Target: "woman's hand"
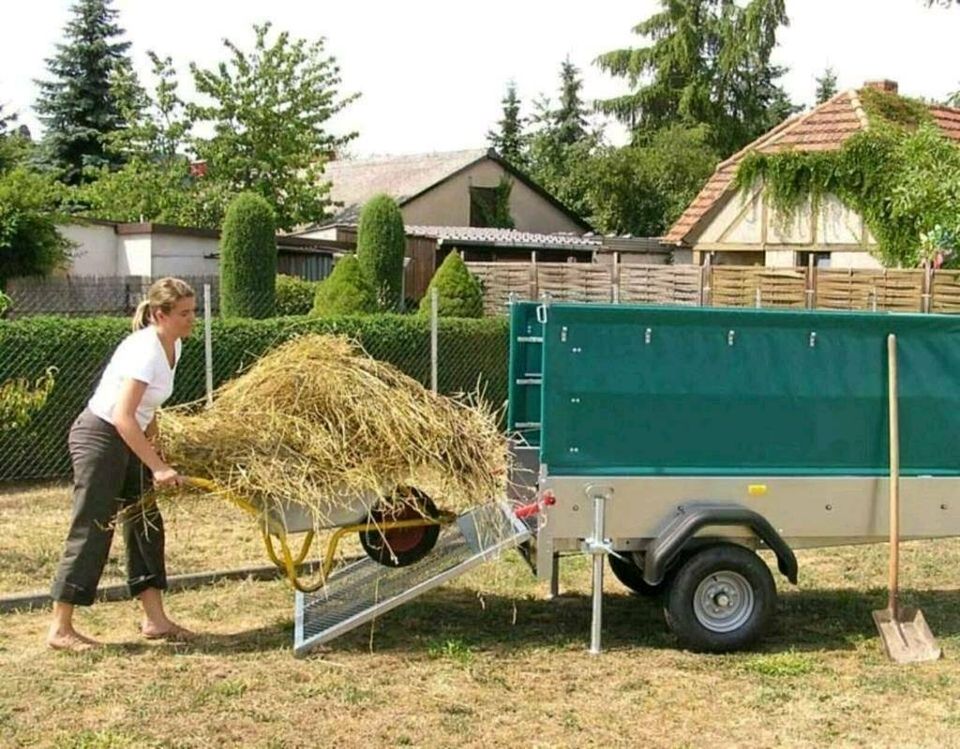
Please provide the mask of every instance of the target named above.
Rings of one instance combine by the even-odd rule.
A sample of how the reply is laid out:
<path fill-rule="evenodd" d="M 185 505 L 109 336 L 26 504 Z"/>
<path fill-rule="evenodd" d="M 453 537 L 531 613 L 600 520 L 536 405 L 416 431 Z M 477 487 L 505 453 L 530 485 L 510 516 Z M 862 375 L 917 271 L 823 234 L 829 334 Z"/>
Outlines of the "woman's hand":
<path fill-rule="evenodd" d="M 153 471 L 153 478 L 156 486 L 181 486 L 183 479 L 176 470 L 165 464 L 163 464 Z"/>

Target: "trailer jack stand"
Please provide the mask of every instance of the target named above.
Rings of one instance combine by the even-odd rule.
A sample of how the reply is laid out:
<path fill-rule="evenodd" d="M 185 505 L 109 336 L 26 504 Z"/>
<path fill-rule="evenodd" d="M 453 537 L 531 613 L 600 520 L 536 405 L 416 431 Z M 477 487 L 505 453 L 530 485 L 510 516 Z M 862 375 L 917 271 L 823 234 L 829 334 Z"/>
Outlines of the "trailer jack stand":
<path fill-rule="evenodd" d="M 587 494 L 593 498 L 594 510 L 594 519 L 593 536 L 583 542 L 582 551 L 593 556 L 591 639 L 589 653 L 598 655 L 601 651 L 601 641 L 603 590 L 603 579 L 605 556 L 612 552 L 610 540 L 604 537 L 605 505 L 613 490 L 604 486 L 602 493 L 594 487 L 588 487 Z"/>

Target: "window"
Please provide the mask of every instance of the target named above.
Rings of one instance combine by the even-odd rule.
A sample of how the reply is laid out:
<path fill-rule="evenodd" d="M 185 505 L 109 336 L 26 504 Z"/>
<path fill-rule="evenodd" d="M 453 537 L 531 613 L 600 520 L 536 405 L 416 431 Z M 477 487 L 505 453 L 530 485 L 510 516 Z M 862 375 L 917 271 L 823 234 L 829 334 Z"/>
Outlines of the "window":
<path fill-rule="evenodd" d="M 471 186 L 469 189 L 470 195 L 470 227 L 494 227 L 497 210 L 497 187 L 477 187 Z"/>
<path fill-rule="evenodd" d="M 803 267 L 808 267 L 811 261 L 810 259 L 812 255 L 814 267 L 821 268 L 830 268 L 830 259 L 831 253 L 827 252 L 797 252 L 797 258 L 798 266 Z"/>

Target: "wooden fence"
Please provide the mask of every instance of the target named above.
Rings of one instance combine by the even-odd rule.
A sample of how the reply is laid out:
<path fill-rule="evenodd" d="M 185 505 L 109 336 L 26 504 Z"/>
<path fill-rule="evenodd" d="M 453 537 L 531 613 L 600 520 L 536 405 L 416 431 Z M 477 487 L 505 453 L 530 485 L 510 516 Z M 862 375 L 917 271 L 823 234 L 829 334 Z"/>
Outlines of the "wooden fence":
<path fill-rule="evenodd" d="M 576 263 L 489 263 L 471 262 L 466 264 L 483 285 L 485 311 L 489 314 L 504 313 L 511 294 L 520 299 L 537 299 L 547 294 L 553 299 L 593 302 L 619 302 L 744 307 L 960 313 L 960 271 L 923 269 L 854 269 L 668 265 L 611 265 Z"/>

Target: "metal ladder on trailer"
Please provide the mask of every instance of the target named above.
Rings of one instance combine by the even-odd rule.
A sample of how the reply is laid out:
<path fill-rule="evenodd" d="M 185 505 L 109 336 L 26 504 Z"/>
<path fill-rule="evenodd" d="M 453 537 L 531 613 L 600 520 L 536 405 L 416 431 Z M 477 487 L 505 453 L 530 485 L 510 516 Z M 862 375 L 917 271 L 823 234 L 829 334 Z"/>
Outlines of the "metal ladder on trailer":
<path fill-rule="evenodd" d="M 509 312 L 511 319 L 511 334 L 508 371 L 509 375 L 508 431 L 519 436 L 529 447 L 537 447 L 540 443 L 542 391 L 542 364 L 543 320 L 539 315 L 539 308 L 511 301 Z"/>
<path fill-rule="evenodd" d="M 530 526 L 516 517 L 507 504 L 495 502 L 480 506 L 459 516 L 455 522 L 443 528 L 434 550 L 421 561 L 406 567 L 386 567 L 367 557 L 352 563 L 331 577 L 326 585 L 315 593 L 296 592 L 294 654 L 301 657 L 314 648 L 356 628 L 499 555 L 502 551 L 518 547 L 533 538 Z"/>

